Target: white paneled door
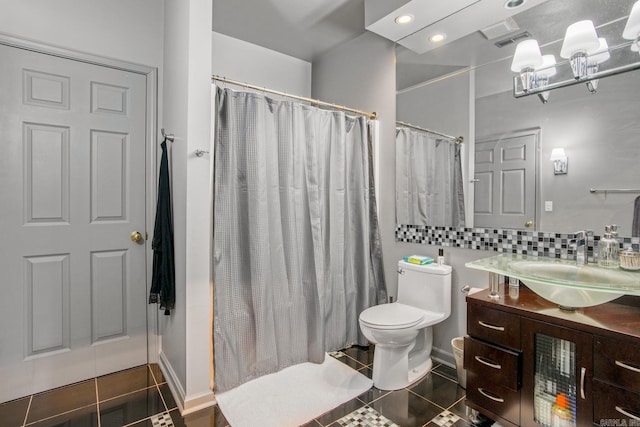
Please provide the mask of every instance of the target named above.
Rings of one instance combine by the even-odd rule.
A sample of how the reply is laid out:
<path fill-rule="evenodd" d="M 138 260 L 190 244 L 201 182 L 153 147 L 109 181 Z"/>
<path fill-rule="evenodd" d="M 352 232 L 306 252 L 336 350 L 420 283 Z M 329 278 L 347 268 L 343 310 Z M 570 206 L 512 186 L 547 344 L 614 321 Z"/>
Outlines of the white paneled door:
<path fill-rule="evenodd" d="M 126 368 L 147 363 L 145 236 L 145 157 L 146 81 L 143 75 L 7 46 L 0 45 L 0 377 L 0 402 Z M 137 231 L 144 237 L 139 243 L 132 241 L 131 234 Z"/>

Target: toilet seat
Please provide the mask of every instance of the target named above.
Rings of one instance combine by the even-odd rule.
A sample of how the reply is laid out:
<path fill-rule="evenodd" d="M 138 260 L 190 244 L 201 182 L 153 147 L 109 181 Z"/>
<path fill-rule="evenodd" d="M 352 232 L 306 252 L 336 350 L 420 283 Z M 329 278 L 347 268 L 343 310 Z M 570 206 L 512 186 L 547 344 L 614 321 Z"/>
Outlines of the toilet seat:
<path fill-rule="evenodd" d="M 375 329 L 401 329 L 410 328 L 420 323 L 424 319 L 425 312 L 414 307 L 399 303 L 390 303 L 371 307 L 363 311 L 360 315 L 359 319 L 365 325 Z"/>

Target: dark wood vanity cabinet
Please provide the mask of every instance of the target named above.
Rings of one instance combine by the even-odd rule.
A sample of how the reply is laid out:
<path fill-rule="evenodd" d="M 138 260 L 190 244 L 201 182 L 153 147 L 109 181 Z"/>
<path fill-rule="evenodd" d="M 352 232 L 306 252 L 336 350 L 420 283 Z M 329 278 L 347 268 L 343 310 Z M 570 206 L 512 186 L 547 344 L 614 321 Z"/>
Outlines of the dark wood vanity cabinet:
<path fill-rule="evenodd" d="M 502 292 L 499 300 L 489 300 L 487 290 L 467 297 L 467 333 L 464 350 L 464 365 L 467 372 L 466 405 L 507 426 L 552 426 L 551 409 L 558 395 L 563 394 L 573 415 L 572 424 L 579 427 L 594 425 L 640 425 L 640 305 L 637 298 L 626 298 L 622 301 L 566 312 L 522 286 L 515 297 Z"/>
<path fill-rule="evenodd" d="M 619 340 L 600 337 L 595 337 L 594 350 L 594 375 L 593 379 L 594 395 L 594 421 L 609 419 L 625 419 L 632 418 L 637 422 L 634 424 L 640 426 L 640 340 Z M 635 425 L 629 421 L 626 425 Z"/>

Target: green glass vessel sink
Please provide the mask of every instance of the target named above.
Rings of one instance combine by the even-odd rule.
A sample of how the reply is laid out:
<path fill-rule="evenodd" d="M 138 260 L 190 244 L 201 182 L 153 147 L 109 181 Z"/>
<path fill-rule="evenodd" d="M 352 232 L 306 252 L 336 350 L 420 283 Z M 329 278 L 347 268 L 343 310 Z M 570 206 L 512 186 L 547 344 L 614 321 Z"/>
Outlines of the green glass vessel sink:
<path fill-rule="evenodd" d="M 585 307 L 597 305 L 611 301 L 623 295 L 640 295 L 640 273 L 618 269 L 610 269 L 599 267 L 595 264 L 588 264 L 580 267 L 573 261 L 524 255 L 508 254 L 502 254 L 467 263 L 465 267 L 517 278 L 538 295 L 563 307 L 572 308 Z"/>

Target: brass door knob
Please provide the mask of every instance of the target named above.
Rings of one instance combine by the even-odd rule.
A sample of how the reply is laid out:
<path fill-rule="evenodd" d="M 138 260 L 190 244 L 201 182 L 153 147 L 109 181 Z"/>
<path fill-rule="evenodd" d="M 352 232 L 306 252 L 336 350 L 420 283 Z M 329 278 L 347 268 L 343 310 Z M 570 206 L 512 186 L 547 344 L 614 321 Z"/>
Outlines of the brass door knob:
<path fill-rule="evenodd" d="M 530 221 L 525 222 L 525 227 L 532 227 L 533 225 L 533 221 L 529 220 Z"/>
<path fill-rule="evenodd" d="M 132 242 L 138 243 L 139 242 L 143 240 L 143 237 L 141 233 L 136 231 L 135 231 L 131 233 L 130 237 Z"/>

